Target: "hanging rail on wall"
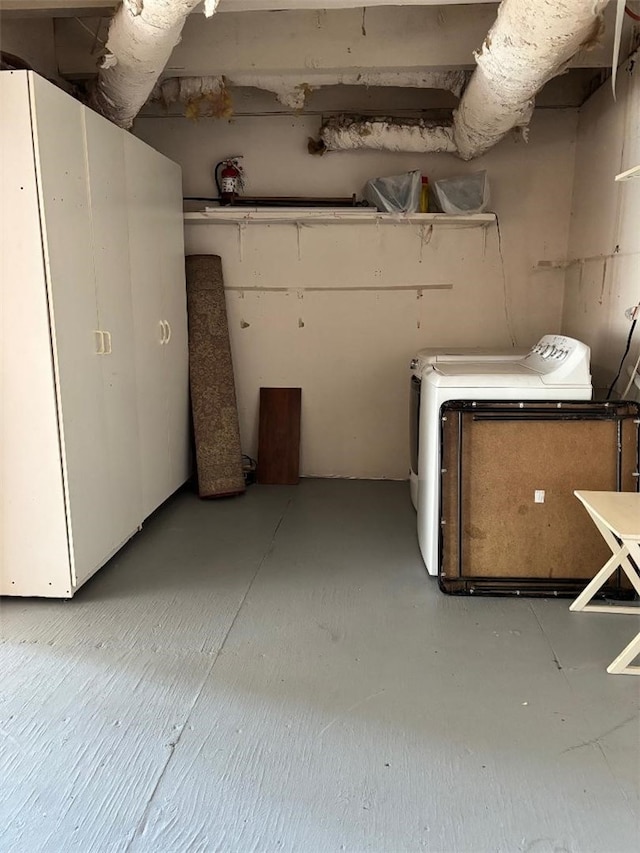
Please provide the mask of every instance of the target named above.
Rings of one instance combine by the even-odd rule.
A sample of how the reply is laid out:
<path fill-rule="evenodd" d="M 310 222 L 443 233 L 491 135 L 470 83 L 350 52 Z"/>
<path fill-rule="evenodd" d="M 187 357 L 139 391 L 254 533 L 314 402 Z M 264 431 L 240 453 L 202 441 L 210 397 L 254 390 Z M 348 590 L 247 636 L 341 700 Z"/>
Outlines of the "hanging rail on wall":
<path fill-rule="evenodd" d="M 623 181 L 629 180 L 633 178 L 637 178 L 640 179 L 640 165 L 637 165 L 615 176 L 614 180 L 618 182 Z"/>
<path fill-rule="evenodd" d="M 639 251 L 629 252 L 623 252 L 616 251 L 606 254 L 600 254 L 564 260 L 539 260 L 533 267 L 534 272 L 540 271 L 559 270 L 567 269 L 573 266 L 582 265 L 589 263 L 602 262 L 606 263 L 610 260 L 636 256 L 640 255 Z"/>

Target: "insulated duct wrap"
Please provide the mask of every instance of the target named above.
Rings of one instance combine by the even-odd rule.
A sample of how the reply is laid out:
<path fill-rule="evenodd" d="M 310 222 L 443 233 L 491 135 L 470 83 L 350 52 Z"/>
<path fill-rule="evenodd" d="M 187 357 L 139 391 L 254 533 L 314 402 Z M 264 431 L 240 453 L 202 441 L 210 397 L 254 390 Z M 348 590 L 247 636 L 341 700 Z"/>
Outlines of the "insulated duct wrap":
<path fill-rule="evenodd" d="M 179 41 L 187 16 L 199 4 L 200 0 L 124 0 L 111 22 L 106 49 L 90 103 L 94 109 L 121 127 L 130 128 L 136 116 L 149 97 L 174 48 Z M 212 14 L 218 2 L 208 4 L 207 14 Z"/>
<path fill-rule="evenodd" d="M 449 91 L 456 96 L 460 96 L 470 72 L 462 70 L 446 71 L 428 69 L 420 72 L 408 71 L 378 72 L 374 71 L 358 72 L 303 71 L 292 73 L 270 74 L 239 72 L 230 72 L 222 76 L 199 76 L 170 77 L 156 84 L 152 97 L 157 100 L 162 100 L 167 106 L 177 101 L 188 102 L 196 97 L 219 93 L 228 86 L 256 88 L 273 93 L 281 104 L 295 110 L 302 110 L 310 93 L 328 86 L 390 87 L 407 88 L 428 88 Z"/>
<path fill-rule="evenodd" d="M 336 117 L 328 120 L 321 128 L 320 136 L 326 150 L 336 151 L 341 150 L 367 149 L 417 153 L 437 152 L 446 152 L 455 153 L 452 127 L 441 123 L 418 120 L 395 121 L 391 119 L 361 119 L 346 117 Z"/>
<path fill-rule="evenodd" d="M 551 79 L 563 71 L 568 63 L 579 50 L 594 45 L 602 32 L 602 13 L 609 0 L 539 0 L 533 4 L 530 0 L 503 0 L 499 8 L 497 19 L 476 56 L 477 67 L 454 114 L 454 139 L 459 155 L 466 160 L 479 156 L 498 142 L 513 128 L 527 126 L 533 113 L 535 94 Z"/>
<path fill-rule="evenodd" d="M 563 72 L 576 53 L 596 45 L 603 30 L 602 13 L 609 0 L 503 0 L 496 20 L 476 57 L 477 66 L 462 96 L 458 109 L 454 111 L 453 125 L 415 120 L 367 119 L 346 116 L 330 120 L 321 127 L 320 137 L 327 150 L 371 149 L 421 153 L 428 152 L 451 152 L 466 160 L 480 156 L 496 144 L 514 127 L 525 128 L 532 117 L 536 95 L 549 80 Z"/>

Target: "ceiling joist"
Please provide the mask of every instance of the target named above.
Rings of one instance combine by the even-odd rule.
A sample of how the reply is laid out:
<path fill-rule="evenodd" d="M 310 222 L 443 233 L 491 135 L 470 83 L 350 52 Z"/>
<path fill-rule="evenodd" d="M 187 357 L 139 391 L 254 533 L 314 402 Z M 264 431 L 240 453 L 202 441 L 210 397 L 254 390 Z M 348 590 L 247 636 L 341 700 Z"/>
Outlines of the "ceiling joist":
<path fill-rule="evenodd" d="M 166 77 L 185 76 L 284 75 L 295 84 L 305 84 L 305 76 L 381 73 L 417 73 L 430 70 L 472 70 L 475 66 L 474 51 L 479 49 L 495 19 L 496 6 L 483 4 L 470 15 L 468 7 L 453 5 L 444 10 L 428 7 L 370 8 L 363 22 L 362 9 L 344 9 L 318 13 L 310 11 L 215 15 L 209 21 L 193 15 L 186 20 L 180 42 L 173 51 L 162 75 Z M 61 75 L 70 78 L 87 78 L 96 75 L 99 56 L 95 34 L 105 41 L 108 21 L 88 18 L 81 22 L 70 19 L 56 21 L 56 51 Z M 598 45 L 577 55 L 570 63 L 570 67 L 607 68 L 611 63 L 613 23 L 609 14 L 616 11 L 611 3 L 605 18 L 605 33 Z"/>
<path fill-rule="evenodd" d="M 459 0 L 220 0 L 218 12 L 260 11 L 306 9 L 325 9 L 358 8 L 388 5 L 430 6 L 437 5 L 443 6 L 459 4 Z M 53 16 L 71 13 L 84 13 L 93 9 L 112 9 L 119 5 L 120 0 L 2 0 L 0 7 L 2 12 L 8 11 L 18 13 L 45 12 Z M 466 5 L 495 4 L 495 0 L 465 0 Z M 202 3 L 195 8 L 193 13 L 202 13 Z"/>

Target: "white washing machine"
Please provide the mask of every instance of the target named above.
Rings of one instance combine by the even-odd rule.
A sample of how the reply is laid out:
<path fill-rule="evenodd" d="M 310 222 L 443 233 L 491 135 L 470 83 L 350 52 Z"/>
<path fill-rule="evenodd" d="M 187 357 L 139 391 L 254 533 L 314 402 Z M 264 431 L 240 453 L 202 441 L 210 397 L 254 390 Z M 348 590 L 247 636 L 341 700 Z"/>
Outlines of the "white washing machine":
<path fill-rule="evenodd" d="M 546 335 L 527 354 L 517 359 L 465 360 L 437 360 L 425 366 L 419 379 L 419 411 L 417 443 L 418 486 L 417 503 L 418 537 L 421 552 L 429 574 L 437 576 L 439 560 L 440 409 L 443 403 L 452 400 L 518 400 L 522 401 L 545 400 L 590 400 L 592 395 L 589 348 L 579 341 L 559 335 Z"/>
<path fill-rule="evenodd" d="M 427 348 L 419 350 L 410 363 L 411 378 L 410 395 L 410 493 L 413 506 L 417 511 L 418 505 L 418 491 L 419 445 L 420 439 L 419 422 L 421 415 L 420 399 L 421 395 L 421 379 L 424 372 L 429 367 L 446 362 L 461 362 L 476 361 L 487 362 L 520 360 L 529 350 L 521 348 L 498 349 L 484 348 L 454 348 L 445 349 L 439 348 Z"/>

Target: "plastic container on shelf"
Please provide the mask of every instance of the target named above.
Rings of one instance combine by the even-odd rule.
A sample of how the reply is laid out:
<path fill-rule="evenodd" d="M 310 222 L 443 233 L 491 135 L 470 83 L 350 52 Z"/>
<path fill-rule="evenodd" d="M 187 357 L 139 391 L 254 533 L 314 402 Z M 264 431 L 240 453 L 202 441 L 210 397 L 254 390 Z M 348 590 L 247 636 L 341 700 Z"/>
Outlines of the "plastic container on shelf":
<path fill-rule="evenodd" d="M 444 213 L 451 214 L 474 214 L 483 212 L 487 209 L 490 199 L 489 185 L 486 170 L 474 173 L 436 181 L 433 186 L 435 196 L 439 205 Z"/>
<path fill-rule="evenodd" d="M 420 175 L 419 171 L 412 171 L 401 175 L 375 178 L 367 182 L 364 191 L 364 196 L 367 201 L 381 211 L 392 213 L 414 213 L 419 211 L 421 190 Z"/>

